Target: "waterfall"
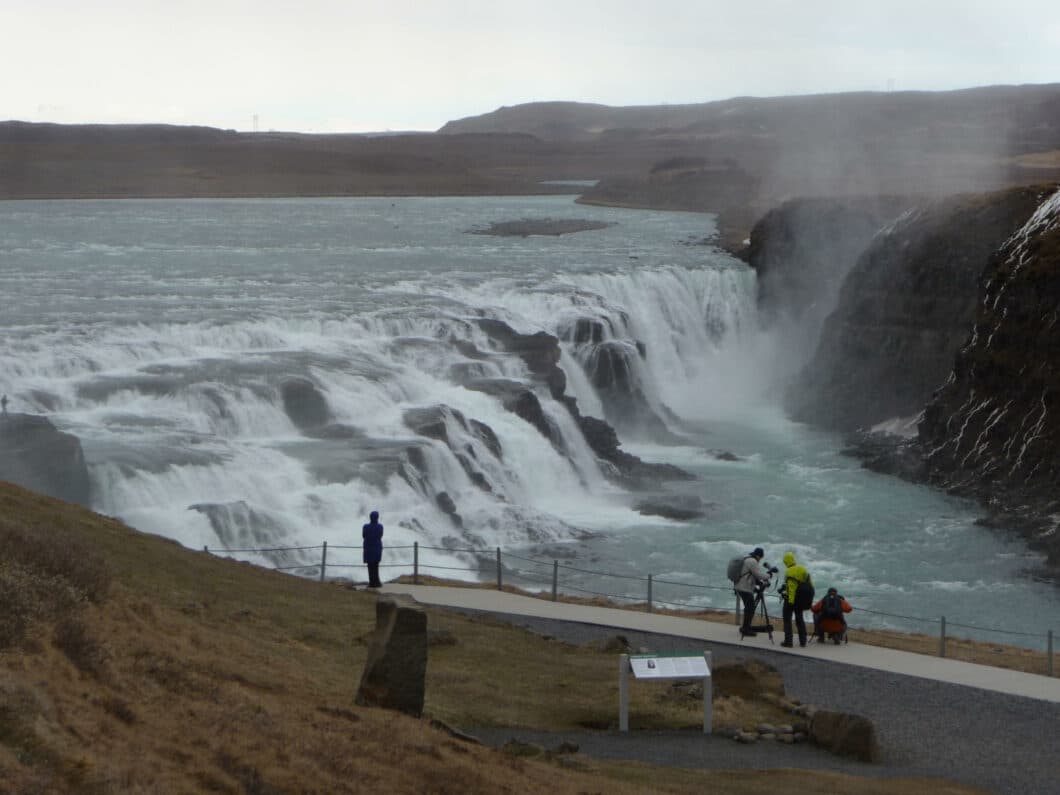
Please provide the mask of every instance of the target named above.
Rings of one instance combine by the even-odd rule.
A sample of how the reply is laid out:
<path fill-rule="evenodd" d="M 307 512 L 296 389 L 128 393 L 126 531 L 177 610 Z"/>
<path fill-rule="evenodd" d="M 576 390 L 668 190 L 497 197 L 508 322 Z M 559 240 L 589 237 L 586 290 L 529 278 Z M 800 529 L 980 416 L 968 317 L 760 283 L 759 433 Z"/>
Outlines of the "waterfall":
<path fill-rule="evenodd" d="M 100 246 L 79 240 L 63 249 L 71 270 L 46 252 L 0 360 L 0 388 L 17 398 L 19 411 L 48 414 L 83 441 L 96 509 L 193 547 L 359 544 L 358 528 L 371 509 L 382 512 L 389 544 L 419 542 L 444 547 L 562 541 L 593 530 L 666 521 L 641 517 L 583 435 L 577 415 L 606 419 L 624 440 L 675 441 L 685 422 L 698 420 L 706 394 L 732 392 L 719 378 L 719 367 L 742 356 L 756 333 L 753 273 L 715 251 L 616 237 L 616 229 L 586 234 L 590 264 L 569 258 L 540 265 L 572 244 L 554 239 L 530 246 L 515 242 L 502 253 L 495 241 L 454 231 L 441 255 L 428 242 L 379 246 L 345 243 L 346 215 L 325 227 L 304 227 L 339 240 L 351 263 L 371 255 L 375 264 L 346 271 L 326 247 L 229 248 L 202 251 L 109 241 L 97 295 L 82 307 L 70 285 L 82 259 L 99 268 Z M 141 221 L 168 235 L 169 216 L 163 205 L 152 205 Z M 518 339 L 506 346 L 482 321 L 501 321 Z M 77 204 L 69 212 L 108 215 L 114 206 Z M 32 303 L 45 293 L 61 297 L 61 311 Z M 519 347 L 528 339 L 543 346 L 544 364 Z M 557 366 L 566 380 L 560 385 L 541 368 Z M 642 262 L 630 264 L 632 246 L 640 246 Z M 516 257 L 521 264 L 510 268 L 501 256 Z M 649 225 L 637 234 L 663 234 Z M 211 210 L 201 220 L 216 228 Z"/>
<path fill-rule="evenodd" d="M 191 546 L 255 546 L 358 542 L 356 528 L 370 509 L 380 510 L 388 521 L 388 541 L 445 544 L 462 537 L 491 544 L 564 539 L 595 523 L 643 521 L 617 496 L 569 410 L 535 379 L 520 356 L 497 347 L 475 320 L 495 316 L 525 334 L 543 331 L 559 338 L 567 394 L 585 415 L 606 416 L 624 433 L 679 433 L 682 417 L 694 416 L 697 393 L 716 376 L 712 366 L 753 329 L 753 276 L 736 267 L 659 267 L 621 273 L 556 274 L 548 284 L 453 286 L 434 302 L 411 311 L 384 303 L 372 314 L 285 318 L 270 315 L 228 323 L 173 323 L 110 328 L 92 337 L 56 334 L 7 352 L 5 363 L 40 410 L 57 411 L 84 443 L 98 509 Z M 292 378 L 317 397 L 324 416 L 307 430 L 291 412 Z M 533 395 L 549 435 L 505 407 L 504 395 Z M 409 411 L 435 410 L 442 424 L 410 429 Z M 446 510 L 444 493 L 457 510 Z"/>

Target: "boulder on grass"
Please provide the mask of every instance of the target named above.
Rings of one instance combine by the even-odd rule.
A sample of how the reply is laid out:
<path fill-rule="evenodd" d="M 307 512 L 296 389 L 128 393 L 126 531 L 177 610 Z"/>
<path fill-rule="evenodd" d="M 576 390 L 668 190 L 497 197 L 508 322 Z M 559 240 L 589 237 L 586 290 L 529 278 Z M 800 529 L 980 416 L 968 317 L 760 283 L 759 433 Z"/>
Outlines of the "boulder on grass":
<path fill-rule="evenodd" d="M 880 757 L 880 751 L 874 724 L 867 718 L 852 714 L 823 710 L 819 710 L 814 715 L 810 724 L 809 736 L 812 742 L 837 754 L 851 757 L 866 762 L 878 762 Z"/>
<path fill-rule="evenodd" d="M 745 700 L 768 700 L 766 696 L 782 697 L 784 693 L 783 679 L 777 668 L 759 660 L 749 659 L 715 664 L 712 671 L 712 677 L 715 694 L 720 697 L 729 697 L 736 696 Z"/>

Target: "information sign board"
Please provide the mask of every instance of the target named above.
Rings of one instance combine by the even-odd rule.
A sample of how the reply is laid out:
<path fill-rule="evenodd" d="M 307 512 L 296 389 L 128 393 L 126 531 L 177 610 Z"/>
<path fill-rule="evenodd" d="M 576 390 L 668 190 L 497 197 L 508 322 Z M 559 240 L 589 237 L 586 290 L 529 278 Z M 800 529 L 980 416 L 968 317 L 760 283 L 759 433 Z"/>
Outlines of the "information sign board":
<path fill-rule="evenodd" d="M 645 679 L 701 678 L 710 676 L 710 671 L 705 657 L 701 654 L 694 656 L 672 656 L 630 655 L 630 667 L 636 679 Z"/>
<path fill-rule="evenodd" d="M 676 679 L 693 678 L 702 680 L 704 709 L 703 731 L 709 734 L 712 729 L 712 682 L 710 669 L 712 656 L 709 650 L 697 655 L 620 655 L 619 700 L 619 730 L 625 732 L 629 730 L 629 675 L 631 671 L 636 680 Z"/>

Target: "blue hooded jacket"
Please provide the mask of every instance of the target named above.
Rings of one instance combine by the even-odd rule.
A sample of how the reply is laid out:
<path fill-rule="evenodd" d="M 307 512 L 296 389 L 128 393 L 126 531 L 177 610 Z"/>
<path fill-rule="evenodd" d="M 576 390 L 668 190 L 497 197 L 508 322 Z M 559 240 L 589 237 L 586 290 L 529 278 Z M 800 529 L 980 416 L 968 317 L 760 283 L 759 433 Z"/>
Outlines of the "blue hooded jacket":
<path fill-rule="evenodd" d="M 376 564 L 381 561 L 382 551 L 382 540 L 384 529 L 383 525 L 378 522 L 378 513 L 374 511 L 370 513 L 370 522 L 362 526 L 363 552 L 363 562 L 367 564 Z"/>

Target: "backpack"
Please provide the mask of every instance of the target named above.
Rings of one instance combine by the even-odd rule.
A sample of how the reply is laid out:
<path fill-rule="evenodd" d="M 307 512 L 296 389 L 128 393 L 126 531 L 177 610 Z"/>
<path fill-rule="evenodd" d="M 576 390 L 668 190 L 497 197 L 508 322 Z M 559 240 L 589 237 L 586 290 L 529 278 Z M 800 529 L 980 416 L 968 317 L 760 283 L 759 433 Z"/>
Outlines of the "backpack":
<path fill-rule="evenodd" d="M 738 583 L 742 575 L 745 561 L 749 556 L 734 557 L 727 563 L 727 577 L 734 585 Z"/>
<path fill-rule="evenodd" d="M 842 597 L 836 594 L 825 595 L 822 601 L 821 614 L 822 618 L 841 620 L 843 617 L 842 604 Z"/>
<path fill-rule="evenodd" d="M 795 610 L 802 611 L 810 609 L 812 605 L 815 591 L 809 580 L 798 583 L 795 590 L 793 606 Z"/>

